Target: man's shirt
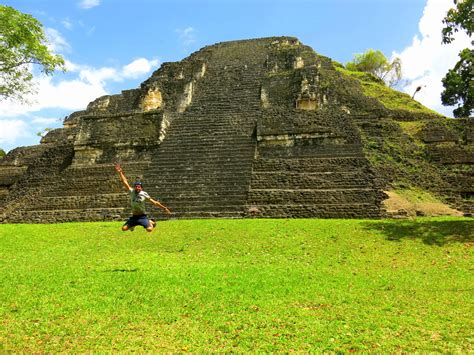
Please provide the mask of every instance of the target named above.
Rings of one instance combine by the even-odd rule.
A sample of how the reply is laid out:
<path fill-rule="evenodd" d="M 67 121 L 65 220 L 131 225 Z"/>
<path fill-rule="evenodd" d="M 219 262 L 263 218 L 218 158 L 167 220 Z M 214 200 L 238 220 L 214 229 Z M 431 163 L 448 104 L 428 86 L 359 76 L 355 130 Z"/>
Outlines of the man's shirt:
<path fill-rule="evenodd" d="M 139 215 L 146 214 L 145 204 L 145 200 L 150 200 L 150 198 L 149 194 L 144 191 L 143 190 L 138 193 L 136 193 L 134 189 L 130 187 L 130 198 L 132 213 L 134 215 Z"/>

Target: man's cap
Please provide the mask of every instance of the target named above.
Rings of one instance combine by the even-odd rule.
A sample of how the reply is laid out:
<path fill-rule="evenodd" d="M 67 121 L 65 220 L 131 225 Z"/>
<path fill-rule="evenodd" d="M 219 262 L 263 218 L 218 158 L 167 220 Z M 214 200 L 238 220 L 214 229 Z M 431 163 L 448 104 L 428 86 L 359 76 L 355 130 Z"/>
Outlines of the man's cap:
<path fill-rule="evenodd" d="M 143 187 L 143 186 L 142 182 L 138 181 L 136 181 L 132 184 L 135 186 L 139 186 L 138 185 Z"/>

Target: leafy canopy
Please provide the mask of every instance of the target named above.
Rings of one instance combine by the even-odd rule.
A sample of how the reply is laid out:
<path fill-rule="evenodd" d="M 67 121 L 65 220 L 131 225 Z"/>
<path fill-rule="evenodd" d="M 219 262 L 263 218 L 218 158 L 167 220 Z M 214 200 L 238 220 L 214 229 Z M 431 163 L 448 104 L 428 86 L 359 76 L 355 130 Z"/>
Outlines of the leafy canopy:
<path fill-rule="evenodd" d="M 452 70 L 451 68 L 442 80 L 443 85 L 445 89 L 441 95 L 441 100 L 444 105 L 457 105 L 460 106 L 453 110 L 454 117 L 469 117 L 474 108 L 474 77 L 473 73 L 474 67 L 474 50 L 466 48 L 459 53 L 460 59 L 456 64 Z"/>
<path fill-rule="evenodd" d="M 9 6 L 0 5 L 0 99 L 10 98 L 17 100 L 24 101 L 27 94 L 35 92 L 33 82 L 32 65 L 37 65 L 41 67 L 41 72 L 47 75 L 51 75 L 57 69 L 65 71 L 65 65 L 64 60 L 61 56 L 52 54 L 47 46 L 48 43 L 41 23 L 30 15 L 22 13 Z"/>
<path fill-rule="evenodd" d="M 454 117 L 469 117 L 474 109 L 474 49 L 465 48 L 459 54 L 460 60 L 455 64 L 454 68 L 449 70 L 445 77 L 442 80 L 444 90 L 441 94 L 441 98 L 443 105 L 455 105 L 459 106 L 453 111 Z M 442 30 L 442 43 L 448 44 L 455 40 L 453 35 L 460 30 L 464 30 L 470 38 L 474 29 L 474 0 L 454 0 L 456 6 L 448 11 L 446 16 L 443 20 L 445 26 Z M 470 43 L 474 46 L 474 40 Z"/>
<path fill-rule="evenodd" d="M 449 9 L 446 16 L 442 21 L 445 26 L 442 30 L 442 41 L 445 45 L 451 43 L 454 39 L 453 35 L 460 30 L 465 30 L 469 37 L 472 35 L 474 28 L 474 0 L 454 0 L 456 7 Z"/>
<path fill-rule="evenodd" d="M 390 63 L 383 53 L 378 50 L 369 49 L 365 53 L 359 54 L 355 54 L 353 61 L 346 63 L 346 69 L 353 71 L 358 71 L 370 73 L 374 75 L 382 80 L 391 87 L 395 86 L 401 79 L 401 60 L 397 57 Z"/>

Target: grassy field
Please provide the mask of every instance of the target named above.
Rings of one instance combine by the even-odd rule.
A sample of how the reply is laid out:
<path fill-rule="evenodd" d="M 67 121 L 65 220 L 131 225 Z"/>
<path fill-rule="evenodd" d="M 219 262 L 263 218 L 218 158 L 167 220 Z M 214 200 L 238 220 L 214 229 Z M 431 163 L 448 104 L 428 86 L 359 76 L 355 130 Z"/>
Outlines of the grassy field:
<path fill-rule="evenodd" d="M 159 222 L 157 230 L 149 235 L 142 229 L 124 233 L 120 231 L 120 223 L 77 223 L 50 225 L 0 225 L 0 352 L 117 351 L 189 351 L 193 352 L 242 351 L 275 351 L 474 352 L 474 287 L 473 268 L 474 222 L 471 218 L 420 218 L 406 221 L 330 220 L 195 220 Z"/>

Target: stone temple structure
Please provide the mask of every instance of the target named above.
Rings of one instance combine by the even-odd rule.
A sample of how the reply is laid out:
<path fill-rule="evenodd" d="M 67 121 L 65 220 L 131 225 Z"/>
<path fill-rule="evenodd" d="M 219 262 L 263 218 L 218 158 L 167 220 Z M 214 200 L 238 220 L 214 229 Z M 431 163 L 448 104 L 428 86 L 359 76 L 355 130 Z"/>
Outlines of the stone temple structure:
<path fill-rule="evenodd" d="M 345 74 L 339 64 L 318 54 L 291 36 L 226 42 L 208 46 L 179 62 L 166 63 L 138 88 L 115 95 L 101 97 L 90 103 L 85 111 L 75 112 L 65 118 L 63 127 L 49 132 L 37 146 L 16 148 L 0 161 L 0 221 L 10 223 L 25 222 L 29 223 L 123 219 L 129 214 L 128 199 L 113 167 L 114 162 L 121 163 L 130 181 L 141 176 L 145 190 L 168 206 L 176 218 L 222 217 L 226 218 L 261 217 L 381 218 L 387 215 L 382 203 L 388 196 L 383 192 L 398 184 L 409 184 L 436 194 L 455 207 L 469 214 L 473 211 L 474 127 L 470 119 L 450 120 L 428 111 L 389 107 L 379 99 L 367 94 L 359 79 Z M 157 210 L 151 212 L 156 216 L 162 217 Z"/>

